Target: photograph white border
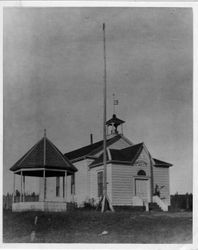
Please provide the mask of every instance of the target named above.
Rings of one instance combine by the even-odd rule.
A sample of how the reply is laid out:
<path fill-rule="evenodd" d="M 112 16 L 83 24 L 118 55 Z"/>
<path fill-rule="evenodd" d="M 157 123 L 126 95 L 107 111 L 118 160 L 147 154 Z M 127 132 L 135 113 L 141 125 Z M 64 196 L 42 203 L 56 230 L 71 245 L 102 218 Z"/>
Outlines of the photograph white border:
<path fill-rule="evenodd" d="M 0 194 L 3 198 L 3 125 L 3 7 L 23 7 L 21 8 L 29 7 L 160 7 L 193 8 L 193 243 L 191 244 L 23 244 L 10 244 L 2 242 L 3 228 L 2 219 L 2 197 L 0 202 L 1 219 L 0 224 L 0 234 L 1 246 L 10 249 L 25 249 L 29 248 L 34 249 L 42 249 L 40 248 L 49 249 L 96 249 L 133 249 L 137 250 L 142 249 L 172 249 L 170 250 L 179 249 L 187 249 L 191 250 L 198 249 L 198 215 L 196 211 L 198 211 L 198 199 L 197 195 L 198 187 L 198 183 L 197 179 L 198 173 L 198 148 L 197 144 L 198 136 L 198 116 L 197 112 L 198 100 L 198 79 L 197 73 L 198 67 L 198 48 L 198 2 L 150 2 L 112 1 L 1 1 L 0 4 L 0 59 L 0 106 L 1 104 L 0 113 L 1 117 L 0 122 L 0 134 L 1 138 L 0 149 L 0 160 L 2 167 L 0 168 L 1 182 Z"/>

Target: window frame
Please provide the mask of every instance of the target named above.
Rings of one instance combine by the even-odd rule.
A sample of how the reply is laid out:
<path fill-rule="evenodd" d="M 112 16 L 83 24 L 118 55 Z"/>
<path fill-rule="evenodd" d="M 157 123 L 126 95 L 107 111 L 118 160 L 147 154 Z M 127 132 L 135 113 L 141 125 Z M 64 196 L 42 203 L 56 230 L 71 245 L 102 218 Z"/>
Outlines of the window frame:
<path fill-rule="evenodd" d="M 60 176 L 56 176 L 56 197 L 60 197 Z"/>

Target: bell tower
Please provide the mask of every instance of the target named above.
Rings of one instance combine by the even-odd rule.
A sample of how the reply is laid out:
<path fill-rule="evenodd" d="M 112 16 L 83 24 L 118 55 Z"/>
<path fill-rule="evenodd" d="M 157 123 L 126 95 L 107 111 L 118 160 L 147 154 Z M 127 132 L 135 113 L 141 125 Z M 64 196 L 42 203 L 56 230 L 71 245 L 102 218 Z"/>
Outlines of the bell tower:
<path fill-rule="evenodd" d="M 107 130 L 106 132 L 107 136 L 119 134 L 123 134 L 123 123 L 124 123 L 126 122 L 122 120 L 118 118 L 117 118 L 116 114 L 113 114 L 112 118 L 106 122 Z"/>

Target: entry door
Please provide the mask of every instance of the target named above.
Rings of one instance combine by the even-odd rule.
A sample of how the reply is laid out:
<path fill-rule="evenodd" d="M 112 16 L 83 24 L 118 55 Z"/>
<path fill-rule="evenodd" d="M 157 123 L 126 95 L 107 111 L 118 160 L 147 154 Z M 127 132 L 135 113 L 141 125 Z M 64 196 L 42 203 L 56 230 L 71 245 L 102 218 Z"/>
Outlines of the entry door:
<path fill-rule="evenodd" d="M 136 196 L 137 196 L 143 199 L 144 200 L 148 200 L 148 192 L 149 194 L 148 185 L 148 180 L 142 179 L 137 179 L 135 180 L 136 190 L 135 188 L 136 192 Z"/>

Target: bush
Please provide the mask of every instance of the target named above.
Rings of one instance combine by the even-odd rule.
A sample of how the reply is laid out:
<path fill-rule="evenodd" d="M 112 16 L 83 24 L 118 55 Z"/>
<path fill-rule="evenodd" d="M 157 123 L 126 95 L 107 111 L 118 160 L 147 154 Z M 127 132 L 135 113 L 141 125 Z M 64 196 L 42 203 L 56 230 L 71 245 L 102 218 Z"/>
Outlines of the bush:
<path fill-rule="evenodd" d="M 89 209 L 96 209 L 97 206 L 96 205 L 94 198 L 90 198 L 92 199 L 89 199 L 83 203 L 84 208 Z"/>

